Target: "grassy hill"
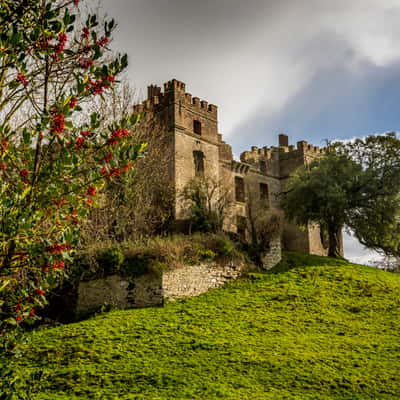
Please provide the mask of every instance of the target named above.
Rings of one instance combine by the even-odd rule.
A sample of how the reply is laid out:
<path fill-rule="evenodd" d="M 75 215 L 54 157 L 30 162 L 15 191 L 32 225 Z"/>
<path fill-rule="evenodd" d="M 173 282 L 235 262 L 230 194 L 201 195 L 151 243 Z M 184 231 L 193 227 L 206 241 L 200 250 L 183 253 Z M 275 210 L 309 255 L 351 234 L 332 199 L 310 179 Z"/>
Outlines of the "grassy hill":
<path fill-rule="evenodd" d="M 32 399 L 233 399 L 398 399 L 400 395 L 400 275 L 326 258 L 287 254 L 284 262 L 271 273 L 255 273 L 222 289 L 217 289 L 199 297 L 169 304 L 164 307 L 111 312 L 79 323 L 33 332 L 25 354 L 15 363 L 15 371 L 29 378 L 25 390 L 32 393 Z"/>

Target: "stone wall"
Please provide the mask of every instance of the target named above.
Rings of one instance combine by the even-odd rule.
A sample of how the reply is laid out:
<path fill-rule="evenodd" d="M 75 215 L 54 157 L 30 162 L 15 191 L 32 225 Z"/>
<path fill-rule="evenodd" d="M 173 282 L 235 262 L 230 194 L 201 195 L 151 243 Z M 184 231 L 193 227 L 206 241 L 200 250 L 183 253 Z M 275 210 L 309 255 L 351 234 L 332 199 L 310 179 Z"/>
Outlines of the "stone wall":
<path fill-rule="evenodd" d="M 282 257 L 281 244 L 281 238 L 279 237 L 275 237 L 277 238 L 272 239 L 270 243 L 270 247 L 269 251 L 264 254 L 262 258 L 263 266 L 264 269 L 268 270 L 272 268 L 281 261 Z"/>
<path fill-rule="evenodd" d="M 204 177 L 212 182 L 219 183 L 219 164 L 218 160 L 219 154 L 219 150 L 217 145 L 186 134 L 177 130 L 175 133 L 175 178 L 176 200 L 176 213 L 175 215 L 177 220 L 188 218 L 188 207 L 182 198 L 182 193 L 185 187 L 195 176 L 195 167 L 193 151 L 201 151 L 204 155 Z"/>
<path fill-rule="evenodd" d="M 78 289 L 78 299 L 76 308 L 76 312 L 79 313 L 87 311 L 96 310 L 104 304 L 108 304 L 121 309 L 143 307 L 163 304 L 163 298 L 162 277 L 156 274 L 146 274 L 138 277 L 128 278 L 114 275 L 99 279 L 80 282 Z"/>
<path fill-rule="evenodd" d="M 242 263 L 230 263 L 222 266 L 214 262 L 195 265 L 187 265 L 157 274 L 146 274 L 139 277 L 128 278 L 115 275 L 100 279 L 79 283 L 77 307 L 76 312 L 81 313 L 98 309 L 105 303 L 122 309 L 162 305 L 164 301 L 199 295 L 211 289 L 225 285 L 229 281 L 236 279 L 251 268 L 247 265 Z"/>
<path fill-rule="evenodd" d="M 237 264 L 234 263 L 221 266 L 215 263 L 210 263 L 191 266 L 185 266 L 164 273 L 162 279 L 163 291 L 163 295 L 166 300 L 173 300 L 186 297 L 195 296 L 206 292 L 210 289 L 222 286 L 231 280 L 237 279 L 250 268 L 246 265 L 241 263 Z"/>

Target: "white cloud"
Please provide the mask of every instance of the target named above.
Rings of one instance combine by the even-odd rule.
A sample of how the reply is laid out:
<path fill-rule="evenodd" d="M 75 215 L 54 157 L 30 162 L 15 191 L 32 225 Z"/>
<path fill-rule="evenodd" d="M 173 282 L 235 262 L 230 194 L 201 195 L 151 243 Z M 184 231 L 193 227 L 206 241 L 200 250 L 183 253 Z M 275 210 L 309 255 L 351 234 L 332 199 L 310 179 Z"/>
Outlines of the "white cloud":
<path fill-rule="evenodd" d="M 374 262 L 378 261 L 382 261 L 384 257 L 376 252 L 365 248 L 366 247 L 362 246 L 354 236 L 344 232 L 344 250 L 345 258 L 354 263 L 368 265 L 373 265 Z"/>
<path fill-rule="evenodd" d="M 396 0 L 335 0 L 283 0 L 279 1 L 251 0 L 244 2 L 237 0 L 202 1 L 192 0 L 148 1 L 104 0 L 104 9 L 110 14 L 115 15 L 120 26 L 115 46 L 129 53 L 131 62 L 129 73 L 133 84 L 144 91 L 146 85 L 153 82 L 160 84 L 174 77 L 186 81 L 191 92 L 220 106 L 221 132 L 228 136 L 248 117 L 256 110 L 266 118 L 282 111 L 287 103 L 305 86 L 310 82 L 317 71 L 340 65 L 361 74 L 363 66 L 368 62 L 382 67 L 399 59 L 400 37 L 400 2 Z"/>

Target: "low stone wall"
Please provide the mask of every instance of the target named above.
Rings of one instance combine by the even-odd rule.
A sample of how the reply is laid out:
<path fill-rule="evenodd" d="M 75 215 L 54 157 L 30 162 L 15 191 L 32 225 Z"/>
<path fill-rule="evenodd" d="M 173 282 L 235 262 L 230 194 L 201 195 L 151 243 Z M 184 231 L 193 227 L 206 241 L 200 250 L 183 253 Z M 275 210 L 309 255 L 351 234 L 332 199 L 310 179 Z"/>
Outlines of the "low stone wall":
<path fill-rule="evenodd" d="M 166 270 L 159 274 L 150 273 L 137 277 L 122 277 L 117 274 L 100 279 L 80 282 L 78 288 L 78 296 L 76 308 L 76 312 L 80 313 L 98 309 L 101 305 L 108 304 L 123 309 L 162 305 L 165 301 L 169 301 L 201 294 L 213 288 L 222 286 L 230 281 L 238 278 L 251 268 L 248 264 L 232 262 L 222 265 L 213 262 L 196 265 L 183 265 L 172 270 Z M 281 260 L 281 240 L 277 238 L 271 242 L 269 251 L 263 256 L 263 268 L 270 269 Z"/>
<path fill-rule="evenodd" d="M 155 274 L 146 274 L 141 276 L 129 278 L 113 275 L 104 278 L 88 281 L 79 282 L 76 312 L 80 313 L 98 308 L 104 304 L 108 304 L 121 309 L 142 307 L 160 305 L 164 302 L 162 283 L 162 276 Z"/>
<path fill-rule="evenodd" d="M 77 313 L 94 310 L 104 304 L 108 304 L 122 309 L 161 305 L 167 300 L 172 300 L 201 294 L 213 288 L 222 286 L 231 280 L 236 279 L 249 269 L 249 265 L 232 263 L 225 265 L 219 265 L 215 263 L 205 263 L 198 265 L 184 265 L 178 268 L 165 271 L 160 274 L 147 274 L 137 277 L 128 278 L 114 275 L 99 279 L 79 283 L 77 306 Z"/>
<path fill-rule="evenodd" d="M 210 289 L 222 286 L 231 280 L 236 279 L 242 275 L 246 271 L 250 268 L 244 264 L 234 264 L 221 266 L 213 263 L 190 266 L 184 266 L 164 273 L 162 277 L 163 295 L 166 300 L 173 300 L 185 297 L 195 296 L 208 291 Z"/>

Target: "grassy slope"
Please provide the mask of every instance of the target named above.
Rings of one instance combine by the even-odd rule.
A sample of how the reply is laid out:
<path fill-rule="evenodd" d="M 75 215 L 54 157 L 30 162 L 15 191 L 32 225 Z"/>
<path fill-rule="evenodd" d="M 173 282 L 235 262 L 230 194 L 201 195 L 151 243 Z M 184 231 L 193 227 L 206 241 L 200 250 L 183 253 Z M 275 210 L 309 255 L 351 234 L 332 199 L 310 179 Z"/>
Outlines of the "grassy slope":
<path fill-rule="evenodd" d="M 276 274 L 252 274 L 250 279 L 235 282 L 225 288 L 214 290 L 205 295 L 157 308 L 111 312 L 83 322 L 35 332 L 26 355 L 19 360 L 18 369 L 23 374 L 43 370 L 43 375 L 29 384 L 35 399 L 289 399 L 398 399 L 400 395 L 399 369 L 400 365 L 400 274 L 390 274 L 371 268 L 340 263 L 323 266 L 332 262 L 324 258 L 291 255 Z M 309 265 L 284 271 L 291 264 Z"/>

